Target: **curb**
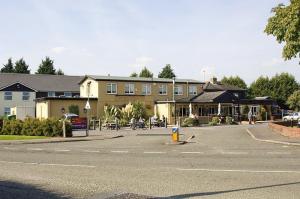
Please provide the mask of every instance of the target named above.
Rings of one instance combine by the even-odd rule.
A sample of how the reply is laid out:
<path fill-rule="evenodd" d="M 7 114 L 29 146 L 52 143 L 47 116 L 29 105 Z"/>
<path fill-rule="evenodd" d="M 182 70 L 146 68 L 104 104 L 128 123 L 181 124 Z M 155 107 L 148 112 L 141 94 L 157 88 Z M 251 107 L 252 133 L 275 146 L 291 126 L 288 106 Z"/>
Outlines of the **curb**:
<path fill-rule="evenodd" d="M 7 145 L 30 144 L 40 144 L 53 143 L 68 142 L 72 142 L 89 141 L 101 140 L 112 139 L 124 137 L 123 135 L 118 135 L 116 136 L 109 137 L 93 138 L 88 137 L 82 138 L 67 138 L 55 139 L 55 138 L 43 140 L 34 140 L 36 141 L 29 140 L 23 141 L 25 140 L 6 141 L 0 141 L 0 145 Z"/>
<path fill-rule="evenodd" d="M 247 132 L 250 137 L 257 141 L 270 143 L 277 144 L 287 145 L 294 146 L 300 146 L 300 143 L 293 143 L 281 141 L 271 140 L 260 139 L 255 137 L 252 132 L 248 129 L 246 129 Z"/>

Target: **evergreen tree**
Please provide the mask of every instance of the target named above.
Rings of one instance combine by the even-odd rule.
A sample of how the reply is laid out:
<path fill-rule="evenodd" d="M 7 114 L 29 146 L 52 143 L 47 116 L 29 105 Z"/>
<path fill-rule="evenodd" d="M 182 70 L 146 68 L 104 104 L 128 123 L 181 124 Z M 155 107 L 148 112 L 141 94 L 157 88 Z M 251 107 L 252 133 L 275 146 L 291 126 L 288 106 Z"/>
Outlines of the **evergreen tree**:
<path fill-rule="evenodd" d="M 37 70 L 36 74 L 52 74 L 52 75 L 56 74 L 56 71 L 53 64 L 55 62 L 48 57 L 46 57 L 44 61 L 43 59 L 42 62 L 39 66 L 38 70 Z"/>
<path fill-rule="evenodd" d="M 172 69 L 170 64 L 167 64 L 158 75 L 159 78 L 166 78 L 173 79 L 171 78 L 176 77 L 175 73 L 173 71 L 173 69 Z"/>
<path fill-rule="evenodd" d="M 30 74 L 29 66 L 27 65 L 23 58 L 19 59 L 19 60 L 15 62 L 15 66 L 14 71 L 16 73 L 21 73 Z"/>
<path fill-rule="evenodd" d="M 139 77 L 152 78 L 153 77 L 153 73 L 151 73 L 145 66 L 140 73 L 139 76 Z"/>
<path fill-rule="evenodd" d="M 138 74 L 135 72 L 134 72 L 129 76 L 132 77 L 138 77 Z"/>
<path fill-rule="evenodd" d="M 12 61 L 11 57 L 10 59 L 9 57 L 7 64 L 4 64 L 2 69 L 1 67 L 1 73 L 14 73 L 14 67 Z"/>

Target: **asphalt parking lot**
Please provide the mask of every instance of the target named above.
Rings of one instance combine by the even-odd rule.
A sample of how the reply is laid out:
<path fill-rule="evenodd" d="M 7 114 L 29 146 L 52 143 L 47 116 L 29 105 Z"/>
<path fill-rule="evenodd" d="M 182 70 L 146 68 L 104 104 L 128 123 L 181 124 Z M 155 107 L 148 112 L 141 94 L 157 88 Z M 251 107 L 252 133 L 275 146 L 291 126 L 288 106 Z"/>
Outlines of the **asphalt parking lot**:
<path fill-rule="evenodd" d="M 246 198 L 297 198 L 300 194 L 300 147 L 259 142 L 251 138 L 247 132 L 248 126 L 227 126 L 219 127 L 181 128 L 180 132 L 182 141 L 194 134 L 195 138 L 190 143 L 182 145 L 172 143 L 170 135 L 171 129 L 161 129 L 129 131 L 105 131 L 100 134 L 124 135 L 120 138 L 89 141 L 65 142 L 36 144 L 0 145 L 0 192 L 1 198 L 107 198 L 111 197 L 120 198 Z M 264 126 L 259 126 L 263 132 Z"/>

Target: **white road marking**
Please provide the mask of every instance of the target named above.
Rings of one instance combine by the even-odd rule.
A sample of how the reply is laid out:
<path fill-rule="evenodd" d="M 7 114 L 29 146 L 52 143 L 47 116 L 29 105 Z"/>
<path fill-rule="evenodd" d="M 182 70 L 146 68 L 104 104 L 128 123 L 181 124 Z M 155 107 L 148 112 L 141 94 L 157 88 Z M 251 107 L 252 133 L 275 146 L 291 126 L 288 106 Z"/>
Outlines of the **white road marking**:
<path fill-rule="evenodd" d="M 285 145 L 281 146 L 284 148 L 288 148 L 290 146 Z"/>
<path fill-rule="evenodd" d="M 74 167 L 89 168 L 94 168 L 97 166 L 89 165 L 83 165 L 69 164 L 71 165 L 67 164 L 62 164 L 50 163 L 46 163 L 30 162 L 24 162 L 8 161 L 0 161 L 0 163 L 15 164 L 21 164 L 34 165 L 49 166 L 57 166 L 70 167 Z"/>
<path fill-rule="evenodd" d="M 231 151 L 227 152 L 222 151 L 221 153 L 223 154 L 234 155 L 245 155 L 249 153 L 247 152 L 229 152 Z"/>
<path fill-rule="evenodd" d="M 190 151 L 192 152 L 180 152 L 183 154 L 203 154 L 205 152 Z"/>
<path fill-rule="evenodd" d="M 11 150 L 17 150 L 19 148 L 11 147 L 4 147 L 4 149 Z"/>
<path fill-rule="evenodd" d="M 128 153 L 128 151 L 110 151 L 113 153 Z"/>
<path fill-rule="evenodd" d="M 84 150 L 84 152 L 93 153 L 99 153 L 101 151 L 95 150 Z"/>
<path fill-rule="evenodd" d="M 267 152 L 267 154 L 281 155 L 288 155 L 292 153 L 290 152 Z"/>
<path fill-rule="evenodd" d="M 221 169 L 215 169 L 199 168 L 186 169 L 182 168 L 177 168 L 177 170 L 182 171 L 199 171 L 216 172 L 232 172 L 249 173 L 295 173 L 300 174 L 300 171 L 284 170 L 242 170 L 236 169 L 238 170 Z"/>
<path fill-rule="evenodd" d="M 144 154 L 164 154 L 167 152 L 154 151 L 148 151 L 144 152 Z"/>
<path fill-rule="evenodd" d="M 27 150 L 37 151 L 41 151 L 45 149 L 39 148 L 27 148 Z"/>
<path fill-rule="evenodd" d="M 55 149 L 56 152 L 69 152 L 71 150 L 65 149 Z"/>

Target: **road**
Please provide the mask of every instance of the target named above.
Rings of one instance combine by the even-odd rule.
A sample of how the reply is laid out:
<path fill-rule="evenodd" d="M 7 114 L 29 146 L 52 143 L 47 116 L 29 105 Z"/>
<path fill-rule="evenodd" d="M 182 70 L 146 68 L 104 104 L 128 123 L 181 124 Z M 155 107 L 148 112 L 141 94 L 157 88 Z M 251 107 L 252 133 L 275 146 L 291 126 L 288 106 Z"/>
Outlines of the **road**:
<path fill-rule="evenodd" d="M 170 137 L 166 135 L 171 129 L 163 129 L 147 131 L 119 131 L 124 137 L 113 139 L 76 142 L 39 144 L 0 145 L 0 199 L 13 198 L 108 198 L 118 194 L 132 193 L 146 196 L 126 198 L 145 198 L 149 197 L 174 198 L 300 198 L 300 147 L 258 142 L 252 139 L 246 132 L 247 126 L 222 127 L 181 128 L 181 138 L 185 139 L 192 134 L 196 136 L 192 143 L 181 145 L 172 144 Z"/>

